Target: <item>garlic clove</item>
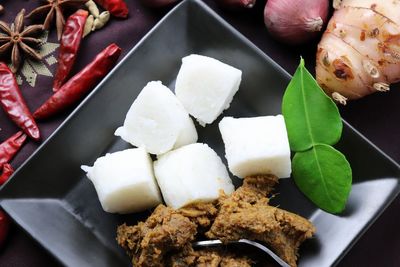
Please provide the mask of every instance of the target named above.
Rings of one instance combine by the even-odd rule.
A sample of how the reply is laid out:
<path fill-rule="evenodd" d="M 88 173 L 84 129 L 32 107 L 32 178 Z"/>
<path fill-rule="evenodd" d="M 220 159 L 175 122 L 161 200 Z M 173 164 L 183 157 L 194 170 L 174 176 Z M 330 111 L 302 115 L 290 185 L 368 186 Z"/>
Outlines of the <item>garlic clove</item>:
<path fill-rule="evenodd" d="M 98 17 L 94 19 L 94 22 L 92 27 L 92 31 L 94 31 L 100 29 L 109 21 L 110 17 L 110 12 L 108 11 L 103 11 Z"/>
<path fill-rule="evenodd" d="M 89 15 L 87 18 L 87 19 L 84 26 L 83 32 L 83 36 L 82 36 L 83 38 L 87 36 L 92 30 L 92 29 L 94 22 L 94 17 L 93 15 Z"/>
<path fill-rule="evenodd" d="M 93 0 L 89 0 L 89 1 L 85 3 L 85 5 L 88 9 L 91 15 L 92 15 L 96 18 L 98 17 L 100 13 L 98 8 L 96 4 Z"/>

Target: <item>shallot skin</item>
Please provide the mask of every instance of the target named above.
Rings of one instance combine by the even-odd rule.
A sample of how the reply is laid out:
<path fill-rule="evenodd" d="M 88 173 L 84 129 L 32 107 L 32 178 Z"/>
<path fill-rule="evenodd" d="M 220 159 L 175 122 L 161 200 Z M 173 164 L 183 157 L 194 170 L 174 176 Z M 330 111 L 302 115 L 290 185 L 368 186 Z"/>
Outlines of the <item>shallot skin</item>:
<path fill-rule="evenodd" d="M 327 20 L 329 9 L 329 0 L 268 0 L 265 6 L 264 13 L 264 21 L 267 28 L 271 35 L 281 42 L 291 45 L 295 45 L 302 44 L 316 37 L 322 29 Z"/>
<path fill-rule="evenodd" d="M 316 61 L 316 77 L 317 81 L 326 93 L 343 104 L 349 99 L 357 99 L 378 91 L 388 91 L 391 83 L 400 81 L 400 12 L 400 1 L 357 0 L 335 1 L 337 9 L 332 17 L 318 46 Z"/>

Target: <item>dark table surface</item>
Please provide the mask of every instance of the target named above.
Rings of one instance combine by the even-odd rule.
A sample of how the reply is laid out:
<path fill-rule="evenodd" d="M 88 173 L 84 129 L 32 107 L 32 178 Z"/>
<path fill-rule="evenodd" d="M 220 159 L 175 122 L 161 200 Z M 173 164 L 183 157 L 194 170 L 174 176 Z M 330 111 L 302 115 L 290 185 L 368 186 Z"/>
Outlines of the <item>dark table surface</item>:
<path fill-rule="evenodd" d="M 352 102 L 340 109 L 343 118 L 357 129 L 397 162 L 400 162 L 400 93 L 399 86 L 393 86 L 389 93 L 371 95 L 361 100 Z M 386 210 L 361 238 L 344 258 L 338 266 L 400 266 L 400 232 L 397 227 L 400 223 L 400 197 L 398 197 Z M 253 10 L 241 12 L 234 12 L 220 9 L 210 0 L 205 0 L 208 4 L 237 29 L 290 73 L 294 72 L 301 55 L 305 58 L 308 68 L 313 71 L 317 40 L 305 46 L 291 47 L 280 44 L 271 38 L 264 27 L 262 13 L 265 1 L 259 1 Z M 126 0 L 130 9 L 130 17 L 126 20 L 112 20 L 106 28 L 84 39 L 75 69 L 80 70 L 99 50 L 114 41 L 124 49 L 124 56 L 161 18 L 169 9 L 156 10 L 145 7 L 136 0 Z M 54 266 L 59 265 L 51 256 L 14 224 L 5 246 L 0 251 L 0 267 L 17 267 L 27 266 L 31 267 Z M 33 110 L 51 94 L 51 77 L 38 76 L 34 87 L 23 84 L 21 88 L 29 106 Z M 0 16 L 1 20 L 10 21 L 22 6 L 29 10 L 33 7 L 38 5 L 37 1 L 16 0 L 0 1 L 6 9 L 6 13 Z M 71 110 L 50 121 L 40 124 L 44 141 L 54 131 Z M 18 168 L 39 145 L 29 142 L 12 162 L 14 168 Z M 0 142 L 17 130 L 8 120 L 0 109 L 0 124 L 2 129 L 0 136 Z M 56 42 L 53 31 L 49 37 L 49 41 Z M 47 67 L 54 74 L 54 65 Z"/>

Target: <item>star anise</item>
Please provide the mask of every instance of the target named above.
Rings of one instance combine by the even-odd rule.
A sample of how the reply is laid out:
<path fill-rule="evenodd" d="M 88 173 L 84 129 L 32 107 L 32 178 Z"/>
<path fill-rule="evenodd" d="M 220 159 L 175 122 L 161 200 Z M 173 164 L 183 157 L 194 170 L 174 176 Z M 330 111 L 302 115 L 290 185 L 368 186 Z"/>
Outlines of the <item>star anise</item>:
<path fill-rule="evenodd" d="M 26 18 L 30 18 L 34 19 L 42 17 L 45 15 L 47 15 L 43 24 L 45 30 L 49 30 L 54 17 L 56 17 L 56 21 L 57 35 L 59 41 L 65 24 L 65 19 L 63 13 L 65 8 L 79 8 L 89 0 L 46 0 L 47 4 L 41 6 L 35 9 L 28 14 Z"/>
<path fill-rule="evenodd" d="M 41 60 L 42 58 L 34 49 L 29 46 L 33 45 L 37 45 L 41 43 L 41 40 L 36 38 L 32 37 L 43 31 L 43 25 L 31 25 L 24 28 L 24 17 L 25 11 L 23 8 L 17 15 L 14 22 L 14 26 L 10 27 L 6 22 L 0 21 L 0 29 L 4 34 L 0 36 L 0 55 L 5 55 L 3 54 L 8 53 L 11 48 L 11 64 L 12 62 L 11 70 L 15 73 L 19 68 L 21 64 L 21 53 L 25 54 L 36 60 Z"/>

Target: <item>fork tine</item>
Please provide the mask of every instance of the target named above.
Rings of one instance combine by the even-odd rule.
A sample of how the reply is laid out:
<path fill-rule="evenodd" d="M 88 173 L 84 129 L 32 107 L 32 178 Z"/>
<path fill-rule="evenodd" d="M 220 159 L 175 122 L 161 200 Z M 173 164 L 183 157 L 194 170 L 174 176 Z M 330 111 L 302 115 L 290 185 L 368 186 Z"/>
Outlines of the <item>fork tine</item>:
<path fill-rule="evenodd" d="M 245 239 L 241 239 L 237 242 L 248 244 L 256 247 L 265 252 L 270 256 L 283 267 L 290 267 L 290 266 L 272 251 L 267 247 L 257 242 Z"/>
<path fill-rule="evenodd" d="M 226 244 L 219 240 L 211 240 L 197 241 L 193 243 L 192 242 L 193 247 L 216 247 L 221 246 L 238 243 L 246 244 L 251 246 L 256 247 L 264 252 L 274 259 L 280 266 L 285 267 L 290 267 L 290 265 L 289 265 L 278 256 L 275 253 L 265 246 L 257 242 L 246 239 L 239 239 L 241 240 L 230 242 Z"/>

